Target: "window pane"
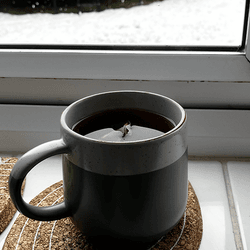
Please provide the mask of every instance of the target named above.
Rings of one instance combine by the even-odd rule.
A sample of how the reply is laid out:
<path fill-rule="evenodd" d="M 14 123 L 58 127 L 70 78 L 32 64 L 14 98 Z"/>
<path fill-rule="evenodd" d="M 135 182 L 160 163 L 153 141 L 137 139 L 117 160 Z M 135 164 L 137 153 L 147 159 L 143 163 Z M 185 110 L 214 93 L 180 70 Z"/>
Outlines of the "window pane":
<path fill-rule="evenodd" d="M 49 45 L 53 44 L 94 45 L 157 45 L 212 46 L 240 46 L 242 43 L 242 38 L 245 8 L 245 0 L 167 0 L 143 3 L 139 6 L 139 0 L 116 0 L 114 4 L 107 5 L 107 2 L 111 3 L 111 0 L 107 0 L 105 3 L 86 0 L 77 0 L 73 5 L 69 6 L 65 0 L 51 0 L 51 2 L 44 0 L 26 0 L 31 8 L 17 7 L 15 6 L 21 6 L 24 0 L 0 0 L 2 4 L 0 11 L 0 44 L 45 44 Z M 97 7 L 105 9 L 101 11 L 89 11 L 92 7 L 94 9 Z M 44 13 L 47 12 L 53 12 L 55 3 L 56 3 L 58 13 Z M 77 13 L 65 13 L 67 12 L 73 12 L 80 11 Z M 15 13 L 25 13 L 26 10 L 26 14 L 12 14 Z M 87 12 L 82 11 L 84 8 L 88 10 Z M 38 13 L 29 13 L 31 10 Z M 97 5 L 93 3 L 101 3 Z"/>

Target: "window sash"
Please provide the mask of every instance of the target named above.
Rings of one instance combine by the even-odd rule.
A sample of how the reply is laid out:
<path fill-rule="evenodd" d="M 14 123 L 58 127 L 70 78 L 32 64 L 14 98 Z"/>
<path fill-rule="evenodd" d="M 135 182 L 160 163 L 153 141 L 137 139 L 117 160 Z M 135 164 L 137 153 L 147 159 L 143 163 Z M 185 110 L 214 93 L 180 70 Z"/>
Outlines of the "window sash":
<path fill-rule="evenodd" d="M 15 77 L 38 78 L 90 79 L 129 80 L 169 80 L 202 81 L 250 81 L 250 76 L 249 63 L 247 59 L 245 51 L 241 52 L 174 52 L 166 51 L 168 52 L 120 51 L 57 51 L 53 50 L 39 51 L 35 50 L 23 51 L 2 51 L 0 53 L 0 77 Z"/>

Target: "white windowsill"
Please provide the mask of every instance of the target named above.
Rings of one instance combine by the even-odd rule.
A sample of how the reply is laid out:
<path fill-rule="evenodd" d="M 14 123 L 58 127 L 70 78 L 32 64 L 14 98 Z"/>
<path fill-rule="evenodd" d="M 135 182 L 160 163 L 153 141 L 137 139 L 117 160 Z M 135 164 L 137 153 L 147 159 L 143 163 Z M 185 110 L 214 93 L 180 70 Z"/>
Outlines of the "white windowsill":
<path fill-rule="evenodd" d="M 250 176 L 250 171 L 249 158 L 241 158 L 249 156 L 250 128 L 248 125 L 250 122 L 250 111 L 246 110 L 240 110 L 186 109 L 188 117 L 189 170 L 189 179 L 195 190 L 200 203 L 204 223 L 203 232 L 203 238 L 201 243 L 200 250 L 220 249 L 221 250 L 236 250 L 236 244 L 243 244 L 244 248 L 250 247 L 250 243 L 246 235 L 249 235 L 249 207 L 250 201 L 247 197 L 249 190 L 248 180 Z M 59 138 L 60 115 L 66 106 L 9 105 L 0 105 L 0 115 L 1 119 L 0 134 L 0 138 L 1 142 L 0 147 L 1 156 L 16 156 L 20 157 L 22 154 L 35 146 L 47 141 Z M 61 160 L 61 156 L 54 156 L 38 164 L 38 166 L 32 170 L 27 179 L 27 183 L 24 195 L 26 202 L 30 200 L 40 192 L 50 185 L 62 179 Z M 238 224 L 241 235 L 241 242 L 235 241 L 231 215 L 228 203 L 228 195 L 226 187 L 224 168 L 228 170 L 230 183 L 235 203 L 235 210 L 237 213 Z M 0 250 L 4 243 L 4 240 L 14 221 L 14 219 L 9 226 L 0 237 Z"/>
<path fill-rule="evenodd" d="M 249 210 L 250 200 L 248 194 L 250 190 L 248 181 L 250 177 L 250 166 L 249 159 L 243 158 L 241 160 L 234 158 L 198 158 L 190 157 L 188 165 L 189 170 L 188 178 L 194 188 L 200 204 L 203 221 L 203 235 L 200 247 L 200 250 L 209 250 L 213 249 L 226 250 L 237 250 L 241 243 L 245 249 L 250 248 L 250 239 L 246 236 L 250 234 L 249 222 L 250 224 Z M 24 192 L 24 199 L 28 202 L 45 189 L 58 181 L 62 180 L 61 156 L 54 156 L 38 164 L 28 175 L 26 181 L 26 186 Z M 232 217 L 228 201 L 230 193 L 227 192 L 228 182 L 225 182 L 225 174 L 222 168 L 226 168 L 229 174 L 229 181 L 232 192 L 235 205 L 234 210 L 238 215 Z M 6 237 L 19 213 L 17 213 L 7 228 L 0 236 L 0 249 L 2 249 Z M 5 153 L 0 153 L 0 156 L 14 156 L 21 157 L 21 154 Z M 239 235 L 239 231 L 241 236 L 241 241 L 234 239 L 234 234 Z M 231 226 L 236 217 L 238 221 L 237 226 Z"/>

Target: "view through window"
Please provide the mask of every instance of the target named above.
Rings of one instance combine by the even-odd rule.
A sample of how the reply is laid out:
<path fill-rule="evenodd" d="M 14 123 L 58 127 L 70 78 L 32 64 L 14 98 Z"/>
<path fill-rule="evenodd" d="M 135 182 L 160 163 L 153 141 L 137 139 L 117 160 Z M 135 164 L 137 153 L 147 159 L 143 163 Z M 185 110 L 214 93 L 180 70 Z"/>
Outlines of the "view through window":
<path fill-rule="evenodd" d="M 205 46 L 240 46 L 242 42 L 242 37 L 245 9 L 245 0 L 169 0 L 145 2 L 138 0 L 131 2 L 134 0 L 108 0 L 104 2 L 85 0 L 77 0 L 73 3 L 72 1 L 53 0 L 49 1 L 43 0 L 0 0 L 0 45 L 23 44 L 72 45 L 136 45 Z"/>

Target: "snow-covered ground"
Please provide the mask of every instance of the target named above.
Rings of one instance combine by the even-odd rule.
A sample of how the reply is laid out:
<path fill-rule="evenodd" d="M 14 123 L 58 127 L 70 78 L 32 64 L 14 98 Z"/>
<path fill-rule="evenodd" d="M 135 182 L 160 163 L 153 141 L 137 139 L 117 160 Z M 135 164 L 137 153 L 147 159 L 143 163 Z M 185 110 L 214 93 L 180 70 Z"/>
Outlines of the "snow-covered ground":
<path fill-rule="evenodd" d="M 116 44 L 169 45 L 239 45 L 241 42 L 243 23 L 245 6 L 245 0 L 165 0 L 146 5 L 139 6 L 128 9 L 110 9 L 100 12 L 96 12 L 75 14 L 71 13 L 67 14 L 44 14 L 44 13 L 20 15 L 12 15 L 4 13 L 0 13 L 0 44 Z"/>

